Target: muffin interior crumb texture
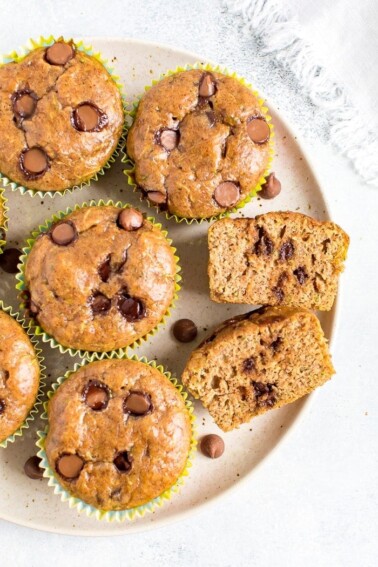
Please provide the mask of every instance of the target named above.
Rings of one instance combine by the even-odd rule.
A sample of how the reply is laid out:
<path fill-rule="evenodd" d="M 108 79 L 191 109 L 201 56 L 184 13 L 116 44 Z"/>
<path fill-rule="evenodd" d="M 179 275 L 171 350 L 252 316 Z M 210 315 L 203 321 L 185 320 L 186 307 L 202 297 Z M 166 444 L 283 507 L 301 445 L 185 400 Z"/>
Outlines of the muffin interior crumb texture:
<path fill-rule="evenodd" d="M 349 237 L 340 227 L 331 222 L 319 222 L 303 214 L 290 212 L 275 212 L 258 216 L 254 219 L 222 219 L 210 226 L 208 238 L 210 256 L 209 263 L 210 295 L 215 302 L 241 303 L 271 305 L 301 306 L 321 310 L 330 310 L 336 297 L 339 275 L 342 271 L 349 244 Z"/>
<path fill-rule="evenodd" d="M 151 202 L 180 217 L 195 218 L 204 218 L 219 214 L 234 207 L 254 189 L 268 166 L 270 129 L 259 100 L 249 88 L 233 77 L 197 69 L 176 73 L 165 78 L 146 92 L 139 104 L 135 120 L 128 135 L 127 152 L 135 164 L 136 183 Z"/>
<path fill-rule="evenodd" d="M 50 47 L 41 47 L 32 51 L 22 60 L 0 66 L 0 129 L 2 133 L 0 140 L 0 172 L 16 182 L 29 188 L 45 191 L 64 190 L 89 179 L 104 166 L 114 151 L 122 133 L 124 117 L 121 96 L 117 86 L 104 66 L 93 57 L 76 48 L 72 43 L 57 42 Z"/>
<path fill-rule="evenodd" d="M 324 335 L 317 317 L 310 311 L 285 307 L 268 307 L 227 321 L 193 352 L 187 364 L 182 377 L 183 382 L 195 398 L 199 399 L 209 412 L 219 427 L 225 431 L 231 430 L 249 421 L 253 417 L 297 400 L 328 380 L 334 372 Z"/>
<path fill-rule="evenodd" d="M 179 392 L 167 378 L 156 369 L 144 363 L 127 360 L 104 360 L 87 365 L 72 374 L 59 388 L 51 400 L 48 407 L 49 429 L 46 441 L 46 451 L 49 463 L 60 483 L 74 496 L 97 508 L 104 510 L 122 510 L 142 505 L 156 498 L 173 485 L 184 470 L 188 458 L 191 436 L 190 417 L 184 401 Z M 107 404 L 94 405 L 95 388 L 106 392 Z"/>

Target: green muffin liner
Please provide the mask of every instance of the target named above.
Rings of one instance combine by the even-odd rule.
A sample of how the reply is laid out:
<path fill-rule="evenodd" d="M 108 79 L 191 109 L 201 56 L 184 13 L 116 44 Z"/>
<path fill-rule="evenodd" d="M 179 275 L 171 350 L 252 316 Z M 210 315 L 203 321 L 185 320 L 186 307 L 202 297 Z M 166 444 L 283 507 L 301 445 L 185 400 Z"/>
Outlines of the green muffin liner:
<path fill-rule="evenodd" d="M 3 229 L 6 234 L 8 227 L 8 213 L 9 209 L 7 206 L 7 199 L 6 199 L 4 190 L 1 186 L 0 189 L 0 219 L 1 217 L 1 212 L 3 217 L 3 222 L 0 226 L 0 255 L 3 251 L 3 248 L 7 241 L 2 239 L 2 233 L 1 229 Z"/>
<path fill-rule="evenodd" d="M 13 311 L 12 307 L 5 306 L 2 300 L 0 300 L 0 310 L 6 313 L 19 323 L 26 332 L 34 348 L 37 359 L 39 364 L 40 372 L 39 386 L 35 403 L 22 425 L 13 433 L 0 442 L 0 447 L 5 448 L 7 447 L 8 443 L 13 443 L 17 437 L 21 437 L 26 429 L 28 429 L 38 413 L 42 402 L 43 392 L 45 385 L 45 373 L 46 368 L 44 365 L 44 358 L 42 355 L 42 351 L 38 346 L 38 341 L 33 335 L 31 327 L 21 317 L 19 313 Z"/>
<path fill-rule="evenodd" d="M 48 461 L 45 449 L 45 442 L 48 431 L 48 424 L 44 430 L 37 433 L 39 438 L 36 444 L 39 449 L 37 454 L 41 461 L 40 466 L 44 471 L 43 476 L 48 479 L 48 486 L 54 487 L 54 493 L 58 495 L 63 502 L 68 502 L 70 508 L 74 508 L 90 517 L 109 522 L 122 522 L 126 520 L 133 520 L 138 517 L 143 517 L 147 512 L 152 512 L 163 505 L 166 501 L 170 500 L 172 495 L 179 491 L 189 473 L 197 445 L 194 410 L 192 402 L 188 398 L 188 394 L 172 375 L 154 361 L 149 361 L 144 357 L 134 355 L 130 357 L 114 353 L 104 353 L 95 356 L 95 360 L 111 359 L 115 358 L 133 360 L 147 364 L 161 372 L 175 387 L 179 392 L 184 401 L 189 414 L 192 433 L 189 452 L 185 466 L 177 481 L 172 486 L 157 497 L 146 504 L 125 510 L 115 511 L 106 511 L 98 509 L 73 496 L 61 486 Z M 81 367 L 94 361 L 83 360 L 75 365 L 73 369 L 68 371 L 61 377 L 57 381 L 48 393 L 48 401 L 52 398 L 59 386 Z M 47 400 L 44 404 L 44 411 L 41 418 L 47 420 Z"/>
<path fill-rule="evenodd" d="M 152 84 L 145 87 L 145 92 L 149 90 L 164 78 L 186 70 L 196 69 L 221 73 L 237 80 L 243 85 L 250 89 L 257 98 L 260 105 L 263 115 L 270 127 L 269 156 L 267 167 L 264 173 L 259 179 L 255 187 L 251 190 L 249 194 L 234 207 L 217 215 L 201 218 L 192 218 L 182 217 L 162 210 L 156 205 L 154 205 L 142 195 L 140 200 L 147 203 L 148 207 L 154 208 L 160 213 L 164 213 L 168 220 L 173 218 L 177 223 L 185 222 L 189 225 L 193 223 L 211 222 L 218 219 L 226 217 L 242 208 L 256 196 L 266 181 L 266 178 L 270 171 L 274 153 L 274 146 L 273 141 L 275 136 L 274 129 L 268 109 L 264 104 L 264 100 L 260 96 L 244 78 L 231 71 L 225 67 L 198 62 L 191 65 L 180 66 L 173 70 L 169 70 L 158 79 L 153 80 Z M 123 173 L 126 175 L 129 185 L 133 187 L 134 192 L 139 192 L 135 176 L 135 164 L 127 154 L 126 145 L 121 148 L 122 162 L 127 166 Z M 134 101 L 132 110 L 129 114 L 133 122 L 137 112 L 139 103 L 143 95 L 141 95 Z"/>
<path fill-rule="evenodd" d="M 38 40 L 30 39 L 27 45 L 21 48 L 20 52 L 14 51 L 7 55 L 0 56 L 0 66 L 13 62 L 19 62 L 33 50 L 42 47 L 48 47 L 56 41 L 63 41 L 67 42 L 72 41 L 77 49 L 84 52 L 98 60 L 105 68 L 111 76 L 121 94 L 124 117 L 124 122 L 123 131 L 117 144 L 116 148 L 111 156 L 98 172 L 97 172 L 89 179 L 71 187 L 63 190 L 49 191 L 45 191 L 28 188 L 18 183 L 13 181 L 0 172 L 0 181 L 4 186 L 9 186 L 13 192 L 19 190 L 22 195 L 26 193 L 33 197 L 37 196 L 43 198 L 47 195 L 50 197 L 57 195 L 63 196 L 74 191 L 91 185 L 92 181 L 97 181 L 100 175 L 102 177 L 115 161 L 124 145 L 127 134 L 127 127 L 126 120 L 129 113 L 127 109 L 127 104 L 123 90 L 123 85 L 119 77 L 114 71 L 113 67 L 109 66 L 108 61 L 102 57 L 100 53 L 95 51 L 92 46 L 85 45 L 83 41 L 73 42 L 75 41 L 62 37 L 56 38 L 52 35 L 46 38 L 41 36 Z"/>
<path fill-rule="evenodd" d="M 16 276 L 17 283 L 16 288 L 20 292 L 19 296 L 20 302 L 20 309 L 27 310 L 27 305 L 22 297 L 27 288 L 25 280 L 25 267 L 27 258 L 34 244 L 36 239 L 40 234 L 48 231 L 53 224 L 61 220 L 70 213 L 87 207 L 100 206 L 114 206 L 120 208 L 133 208 L 132 205 L 126 204 L 119 201 L 115 202 L 111 200 L 106 201 L 102 200 L 98 201 L 92 200 L 81 205 L 75 205 L 73 208 L 69 207 L 64 211 L 60 211 L 54 214 L 52 218 L 48 220 L 36 230 L 32 232 L 31 238 L 27 240 L 27 246 L 22 249 L 22 254 L 18 266 L 19 272 Z M 145 217 L 149 222 L 159 229 L 168 242 L 173 253 L 176 266 L 174 295 L 170 305 L 162 318 L 156 326 L 144 336 L 137 339 L 129 345 L 122 348 L 109 351 L 109 355 L 122 356 L 126 355 L 128 349 L 132 349 L 138 347 L 151 337 L 155 335 L 160 325 L 164 324 L 171 314 L 171 310 L 175 308 L 175 303 L 178 298 L 178 293 L 181 288 L 179 281 L 181 281 L 179 259 L 176 248 L 172 245 L 172 241 L 168 236 L 168 232 L 152 217 Z M 57 342 L 54 337 L 45 332 L 42 327 L 34 323 L 33 331 L 36 336 L 41 338 L 42 342 L 49 343 L 52 348 L 58 348 L 61 353 L 68 353 L 72 356 L 78 355 L 89 360 L 95 359 L 98 353 L 86 350 L 81 350 L 64 346 Z"/>

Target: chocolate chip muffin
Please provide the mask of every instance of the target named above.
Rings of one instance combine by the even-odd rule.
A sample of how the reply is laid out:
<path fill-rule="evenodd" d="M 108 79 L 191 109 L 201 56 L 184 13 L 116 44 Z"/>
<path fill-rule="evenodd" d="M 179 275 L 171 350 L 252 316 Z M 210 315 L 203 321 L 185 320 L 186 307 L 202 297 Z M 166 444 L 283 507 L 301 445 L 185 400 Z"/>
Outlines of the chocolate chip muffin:
<path fill-rule="evenodd" d="M 101 510 L 123 510 L 143 505 L 159 496 L 176 482 L 186 466 L 191 442 L 191 426 L 190 417 L 183 398 L 168 378 L 155 368 L 139 361 L 109 359 L 87 364 L 72 374 L 57 390 L 48 405 L 49 430 L 44 444 L 49 464 L 60 484 L 72 495 Z"/>
<path fill-rule="evenodd" d="M 40 371 L 38 360 L 32 344 L 28 336 L 19 323 L 0 308 L 0 443 L 17 431 L 25 421 L 29 413 L 35 404 L 39 387 Z"/>
<path fill-rule="evenodd" d="M 78 49 L 74 43 L 60 40 L 48 47 L 38 47 L 20 60 L 0 66 L 0 172 L 13 181 L 30 189 L 44 191 L 61 191 L 89 180 L 106 164 L 116 148 L 123 130 L 124 116 L 122 101 L 118 87 L 105 67 L 95 58 Z"/>
<path fill-rule="evenodd" d="M 90 206 L 77 209 L 54 224 L 37 238 L 26 260 L 25 273 L 25 284 L 30 296 L 30 311 L 42 329 L 63 346 L 86 351 L 108 351 L 128 346 L 147 334 L 159 323 L 167 311 L 174 296 L 177 267 L 173 249 L 162 231 L 148 220 L 137 209 L 112 206 Z"/>
<path fill-rule="evenodd" d="M 139 104 L 134 122 L 129 132 L 127 143 L 127 153 L 135 163 L 135 181 L 150 202 L 179 217 L 194 218 L 206 218 L 229 211 L 248 196 L 257 186 L 269 164 L 271 130 L 258 97 L 246 86 L 234 77 L 198 69 L 194 69 L 167 76 L 146 92 Z"/>

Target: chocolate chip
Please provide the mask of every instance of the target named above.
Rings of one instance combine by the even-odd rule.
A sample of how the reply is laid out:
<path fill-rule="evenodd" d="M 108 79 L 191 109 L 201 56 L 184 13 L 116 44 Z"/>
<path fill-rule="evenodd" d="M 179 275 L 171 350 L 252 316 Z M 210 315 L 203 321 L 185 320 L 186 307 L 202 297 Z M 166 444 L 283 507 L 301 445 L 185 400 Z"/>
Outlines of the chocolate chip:
<path fill-rule="evenodd" d="M 275 176 L 274 171 L 267 176 L 265 183 L 262 186 L 261 190 L 258 194 L 261 198 L 266 199 L 272 199 L 279 195 L 281 191 L 281 184 L 279 180 Z"/>
<path fill-rule="evenodd" d="M 56 463 L 56 470 L 61 476 L 67 480 L 73 480 L 78 478 L 83 467 L 84 463 L 83 459 L 79 456 L 75 454 L 62 454 L 58 459 Z"/>
<path fill-rule="evenodd" d="M 292 258 L 294 254 L 294 250 L 295 251 L 293 242 L 291 240 L 282 244 L 279 251 L 279 259 L 282 261 L 286 261 Z"/>
<path fill-rule="evenodd" d="M 94 104 L 90 102 L 83 102 L 74 109 L 72 113 L 71 122 L 75 129 L 81 132 L 97 132 L 102 130 L 108 123 L 108 119 L 107 115 Z"/>
<path fill-rule="evenodd" d="M 258 256 L 267 256 L 271 255 L 274 249 L 274 246 L 272 241 L 263 227 L 258 226 L 258 239 L 254 246 L 254 253 Z"/>
<path fill-rule="evenodd" d="M 6 384 L 9 378 L 9 372 L 8 370 L 4 370 L 0 368 L 0 388 L 2 388 L 6 387 Z"/>
<path fill-rule="evenodd" d="M 51 46 L 46 49 L 45 56 L 45 60 L 52 65 L 63 66 L 74 57 L 74 48 L 69 44 L 62 42 L 56 42 Z"/>
<path fill-rule="evenodd" d="M 50 230 L 50 237 L 52 241 L 56 244 L 60 246 L 66 246 L 72 243 L 77 239 L 78 235 L 75 225 L 70 221 L 63 221 L 54 225 Z"/>
<path fill-rule="evenodd" d="M 6 407 L 5 401 L 2 399 L 0 399 L 0 414 L 1 416 L 4 412 Z"/>
<path fill-rule="evenodd" d="M 196 337 L 198 332 L 197 327 L 193 321 L 189 319 L 178 319 L 174 324 L 172 330 L 174 337 L 179 341 L 185 343 L 193 341 Z"/>
<path fill-rule="evenodd" d="M 145 316 L 145 310 L 144 305 L 142 301 L 136 298 L 134 298 L 125 293 L 122 293 L 118 301 L 118 306 L 121 313 L 125 318 L 129 322 L 133 322 L 139 320 Z"/>
<path fill-rule="evenodd" d="M 27 476 L 32 479 L 36 480 L 37 479 L 42 479 L 43 477 L 43 470 L 40 466 L 41 460 L 37 455 L 31 457 L 25 462 L 24 467 L 24 471 L 26 475 Z"/>
<path fill-rule="evenodd" d="M 19 160 L 20 169 L 28 179 L 34 180 L 42 176 L 49 168 L 49 159 L 45 151 L 41 148 L 36 146 L 28 149 L 23 150 L 20 155 Z"/>
<path fill-rule="evenodd" d="M 201 78 L 199 85 L 199 96 L 202 97 L 210 97 L 214 95 L 216 91 L 216 85 L 215 80 L 212 74 L 208 73 L 205 73 Z"/>
<path fill-rule="evenodd" d="M 15 248 L 7 248 L 0 256 L 0 266 L 4 272 L 14 274 L 18 272 L 18 266 L 20 259 L 21 254 L 22 256 L 22 251 Z"/>
<path fill-rule="evenodd" d="M 11 98 L 13 111 L 17 118 L 20 119 L 30 118 L 34 114 L 38 100 L 37 95 L 33 92 L 27 89 L 23 89 L 13 93 Z"/>
<path fill-rule="evenodd" d="M 272 288 L 272 290 L 277 299 L 278 302 L 281 303 L 283 302 L 285 294 L 282 288 L 276 286 Z"/>
<path fill-rule="evenodd" d="M 299 267 L 293 271 L 293 273 L 296 277 L 300 285 L 301 285 L 305 284 L 306 279 L 309 277 L 305 269 L 305 267 L 301 266 Z"/>
<path fill-rule="evenodd" d="M 133 231 L 138 229 L 142 226 L 143 222 L 143 215 L 137 210 L 133 208 L 125 208 L 119 213 L 117 221 L 118 226 L 123 229 L 129 231 Z"/>
<path fill-rule="evenodd" d="M 275 388 L 275 384 L 259 382 L 252 381 L 252 385 L 253 387 L 257 405 L 260 407 L 265 407 L 263 406 L 272 407 L 276 403 Z"/>
<path fill-rule="evenodd" d="M 282 341 L 281 337 L 278 337 L 277 339 L 273 341 L 270 345 L 270 347 L 273 351 L 274 353 L 278 351 L 282 343 Z"/>
<path fill-rule="evenodd" d="M 203 454 L 212 459 L 220 458 L 223 454 L 225 449 L 225 445 L 223 439 L 219 436 L 215 434 L 210 434 L 205 436 L 201 440 L 200 447 Z"/>
<path fill-rule="evenodd" d="M 249 357 L 243 361 L 243 368 L 244 372 L 250 373 L 255 371 L 256 369 L 255 357 Z"/>
<path fill-rule="evenodd" d="M 161 192 L 155 191 L 148 191 L 147 193 L 147 197 L 153 204 L 157 204 L 159 205 L 165 203 L 166 203 L 167 198 L 165 194 Z"/>
<path fill-rule="evenodd" d="M 100 265 L 98 269 L 98 273 L 100 277 L 103 282 L 107 282 L 110 276 L 111 272 L 111 263 L 110 265 L 111 259 L 111 255 L 108 255 L 104 261 Z"/>
<path fill-rule="evenodd" d="M 92 311 L 94 315 L 103 314 L 109 311 L 111 307 L 111 300 L 106 297 L 105 295 L 100 292 L 95 292 L 90 299 L 90 303 Z"/>
<path fill-rule="evenodd" d="M 210 126 L 211 127 L 213 127 L 215 125 L 216 121 L 216 116 L 214 112 L 212 111 L 208 111 L 205 113 L 208 119 Z M 222 157 L 224 157 L 223 155 Z"/>
<path fill-rule="evenodd" d="M 158 138 L 160 144 L 166 151 L 170 152 L 178 146 L 179 142 L 179 131 L 167 128 L 160 131 Z"/>
<path fill-rule="evenodd" d="M 119 452 L 114 459 L 113 462 L 118 471 L 122 473 L 127 473 L 131 471 L 132 465 L 132 459 L 128 452 L 126 451 L 122 451 L 124 452 Z"/>
<path fill-rule="evenodd" d="M 140 391 L 130 391 L 129 395 L 125 398 L 123 406 L 124 412 L 130 415 L 135 416 L 144 416 L 152 412 L 153 407 L 150 395 L 144 392 Z"/>
<path fill-rule="evenodd" d="M 214 193 L 214 198 L 218 205 L 222 207 L 229 207 L 234 205 L 239 199 L 240 195 L 240 191 L 239 186 L 235 183 L 230 181 L 226 181 L 219 184 Z"/>
<path fill-rule="evenodd" d="M 263 144 L 269 140 L 270 136 L 270 129 L 268 124 L 263 117 L 252 117 L 247 123 L 247 133 L 250 138 L 254 143 L 259 144 Z"/>
<path fill-rule="evenodd" d="M 92 410 L 96 411 L 100 411 L 105 410 L 108 404 L 110 397 L 110 393 L 109 389 L 106 385 L 99 381 L 91 380 L 85 387 L 82 393 L 82 397 L 85 402 Z"/>

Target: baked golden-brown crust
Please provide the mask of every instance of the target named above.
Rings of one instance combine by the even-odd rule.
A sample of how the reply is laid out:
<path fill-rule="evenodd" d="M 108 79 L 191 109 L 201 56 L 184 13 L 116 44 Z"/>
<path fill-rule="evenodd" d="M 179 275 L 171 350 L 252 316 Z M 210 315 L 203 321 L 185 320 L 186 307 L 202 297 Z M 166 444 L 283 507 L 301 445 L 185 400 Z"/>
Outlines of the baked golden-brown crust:
<path fill-rule="evenodd" d="M 266 307 L 226 321 L 191 354 L 182 377 L 183 383 L 195 398 L 199 399 L 222 430 L 228 431 L 271 409 L 278 408 L 294 401 L 307 394 L 330 379 L 334 372 L 326 341 L 318 319 L 313 313 L 305 309 L 285 307 Z"/>
<path fill-rule="evenodd" d="M 0 442 L 15 432 L 24 422 L 35 403 L 39 386 L 40 373 L 39 364 L 32 343 L 20 324 L 0 309 Z"/>
<path fill-rule="evenodd" d="M 331 222 L 320 222 L 308 216 L 293 212 L 272 212 L 251 218 L 221 219 L 211 226 L 208 233 L 210 294 L 212 299 L 217 302 L 296 306 L 330 311 L 337 293 L 339 274 L 342 272 L 349 244 L 349 237 L 339 226 Z"/>
<path fill-rule="evenodd" d="M 140 102 L 134 122 L 129 132 L 127 143 L 127 153 L 135 163 L 136 182 L 143 191 L 151 195 L 151 201 L 158 202 L 170 212 L 180 217 L 195 218 L 204 218 L 222 213 L 242 200 L 252 191 L 267 168 L 269 156 L 269 141 L 257 143 L 252 140 L 247 129 L 252 118 L 263 117 L 263 112 L 258 99 L 249 88 L 243 85 L 235 78 L 214 72 L 210 74 L 201 70 L 190 70 L 169 75 L 146 92 Z M 228 191 L 226 202 L 224 194 L 220 200 L 225 206 L 218 203 L 214 197 L 216 189 L 223 182 L 231 182 L 237 186 L 238 194 L 233 198 Z M 207 97 L 200 96 L 201 80 L 210 75 L 215 85 L 215 93 Z M 168 130 L 171 137 L 162 141 L 161 134 Z M 267 130 L 269 139 L 269 128 L 264 120 L 259 120 Z M 157 200 L 156 191 L 163 198 Z"/>
<path fill-rule="evenodd" d="M 155 498 L 174 484 L 184 469 L 189 453 L 191 434 L 190 418 L 183 399 L 171 382 L 156 369 L 144 363 L 135 361 L 114 359 L 91 363 L 76 371 L 61 385 L 49 403 L 48 411 L 49 429 L 46 441 L 47 458 L 59 481 L 71 494 L 102 510 L 121 510 L 141 505 Z M 100 382 L 107 387 L 110 395 L 106 408 L 98 411 L 92 410 L 85 401 L 85 392 L 90 381 Z M 125 401 L 130 393 L 136 391 L 149 397 L 152 407 L 146 415 L 134 416 L 125 412 Z M 61 455 L 78 455 L 83 460 L 83 467 L 75 479 L 68 480 L 59 473 L 59 460 Z M 119 470 L 114 462 L 117 456 L 125 452 L 131 465 L 130 470 L 123 472 Z"/>
<path fill-rule="evenodd" d="M 93 57 L 75 48 L 73 57 L 64 65 L 52 65 L 46 59 L 46 48 L 41 47 L 34 50 L 19 62 L 8 63 L 0 67 L 0 172 L 12 180 L 31 189 L 46 191 L 64 190 L 91 178 L 107 161 L 114 151 L 122 132 L 124 119 L 121 96 L 117 86 L 104 66 Z M 80 131 L 73 126 L 73 110 L 84 102 L 90 102 L 98 107 L 107 116 L 107 121 L 99 131 Z M 26 175 L 20 164 L 20 157 L 25 148 L 41 147 L 47 155 L 49 163 L 47 171 L 36 177 Z M 35 109 L 30 117 L 23 118 L 15 113 L 15 102 L 18 94 L 28 92 L 36 101 Z"/>
<path fill-rule="evenodd" d="M 64 346 L 91 351 L 107 351 L 127 346 L 148 333 L 160 322 L 172 301 L 175 291 L 176 262 L 172 248 L 160 229 L 138 213 L 143 222 L 139 229 L 127 230 L 119 226 L 119 216 L 124 209 L 111 206 L 97 206 L 79 209 L 70 214 L 37 239 L 26 261 L 25 281 L 31 295 L 31 309 L 42 328 Z M 63 225 L 74 228 L 76 234 L 73 240 L 66 245 L 59 245 L 52 238 L 57 238 L 54 227 Z"/>

